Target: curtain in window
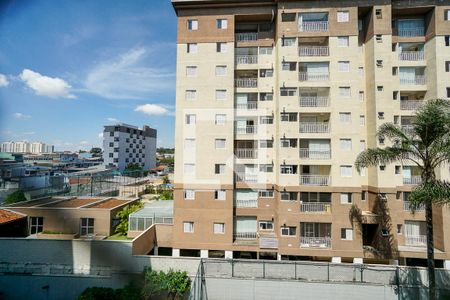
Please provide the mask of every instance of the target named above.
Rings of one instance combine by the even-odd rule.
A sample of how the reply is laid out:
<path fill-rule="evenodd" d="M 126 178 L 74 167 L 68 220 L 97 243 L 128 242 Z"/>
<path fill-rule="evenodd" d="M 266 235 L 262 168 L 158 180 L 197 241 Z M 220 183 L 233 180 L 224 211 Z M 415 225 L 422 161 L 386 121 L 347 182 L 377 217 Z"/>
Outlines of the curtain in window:
<path fill-rule="evenodd" d="M 257 230 L 257 221 L 256 217 L 239 217 L 235 219 L 235 232 L 239 233 L 240 232 L 256 232 Z"/>

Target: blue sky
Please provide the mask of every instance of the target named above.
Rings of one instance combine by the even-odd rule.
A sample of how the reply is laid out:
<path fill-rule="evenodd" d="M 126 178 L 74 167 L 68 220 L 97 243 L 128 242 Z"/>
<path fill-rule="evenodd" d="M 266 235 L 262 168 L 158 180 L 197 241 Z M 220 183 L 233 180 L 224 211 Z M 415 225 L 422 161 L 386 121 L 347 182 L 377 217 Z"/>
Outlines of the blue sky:
<path fill-rule="evenodd" d="M 17 1 L 1 0 L 0 8 L 0 141 L 15 140 L 41 141 L 55 145 L 56 150 L 69 150 L 88 149 L 92 146 L 100 146 L 102 142 L 100 134 L 104 126 L 118 121 L 140 126 L 146 124 L 158 129 L 158 146 L 173 146 L 174 124 L 176 44 L 176 17 L 169 0 L 136 0 L 130 1 L 108 0 L 61 0 Z"/>

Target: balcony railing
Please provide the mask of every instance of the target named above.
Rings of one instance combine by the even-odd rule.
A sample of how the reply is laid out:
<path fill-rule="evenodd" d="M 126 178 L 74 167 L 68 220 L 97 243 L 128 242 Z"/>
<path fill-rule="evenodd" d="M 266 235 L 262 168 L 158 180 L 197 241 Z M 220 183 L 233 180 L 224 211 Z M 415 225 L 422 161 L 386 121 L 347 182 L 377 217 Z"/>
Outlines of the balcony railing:
<path fill-rule="evenodd" d="M 331 151 L 329 150 L 311 150 L 308 148 L 300 148 L 300 158 L 307 159 L 330 159 L 331 157 Z"/>
<path fill-rule="evenodd" d="M 248 149 L 242 148 L 239 148 L 235 149 L 235 154 L 237 158 L 244 159 L 253 159 L 257 158 L 257 154 L 258 154 L 256 149 Z"/>
<path fill-rule="evenodd" d="M 330 128 L 329 123 L 327 122 L 300 122 L 300 133 L 328 133 Z"/>
<path fill-rule="evenodd" d="M 235 63 L 239 65 L 240 64 L 257 64 L 258 62 L 258 56 L 256 55 L 236 55 L 235 59 Z"/>
<path fill-rule="evenodd" d="M 257 108 L 257 101 L 250 101 L 246 103 L 237 103 L 236 106 L 237 109 L 252 110 L 258 109 Z"/>
<path fill-rule="evenodd" d="M 329 79 L 329 73 L 313 73 L 303 72 L 299 72 L 299 81 L 328 81 Z"/>
<path fill-rule="evenodd" d="M 411 206 L 410 201 L 404 201 L 404 206 L 403 204 L 404 210 L 405 211 L 411 211 Z M 421 212 L 425 211 L 425 205 L 419 205 L 416 209 L 415 211 L 417 212 Z"/>
<path fill-rule="evenodd" d="M 306 22 L 301 22 L 299 25 L 299 31 L 304 32 L 323 32 L 328 31 L 328 21 L 304 21 Z"/>
<path fill-rule="evenodd" d="M 401 125 L 402 130 L 411 135 L 415 134 L 414 127 L 413 125 Z"/>
<path fill-rule="evenodd" d="M 234 232 L 233 237 L 234 235 L 234 239 L 249 240 L 255 240 L 257 237 L 257 232 Z"/>
<path fill-rule="evenodd" d="M 247 33 L 236 33 L 235 35 L 235 39 L 238 43 L 239 42 L 256 41 L 258 38 L 258 34 L 255 32 L 249 32 Z"/>
<path fill-rule="evenodd" d="M 413 78 L 405 78 L 401 76 L 400 77 L 400 84 L 403 85 L 425 85 L 426 83 L 426 76 L 424 75 L 417 75 Z"/>
<path fill-rule="evenodd" d="M 401 100 L 400 103 L 400 109 L 403 110 L 416 110 L 418 109 L 422 106 L 424 102 L 420 100 Z"/>
<path fill-rule="evenodd" d="M 240 208 L 256 208 L 258 207 L 258 203 L 257 199 L 249 200 L 242 200 L 236 199 L 235 202 L 235 207 Z"/>
<path fill-rule="evenodd" d="M 258 82 L 257 78 L 236 78 L 235 81 L 235 87 L 242 88 L 256 88 L 257 86 L 257 82 Z"/>
<path fill-rule="evenodd" d="M 257 126 L 255 125 L 248 125 L 244 127 L 236 127 L 235 130 L 236 134 L 256 134 L 257 132 Z"/>
<path fill-rule="evenodd" d="M 426 235 L 406 235 L 405 238 L 405 245 L 410 246 L 426 246 L 427 242 L 427 240 Z"/>
<path fill-rule="evenodd" d="M 406 61 L 420 61 L 424 60 L 424 51 L 401 51 L 399 54 L 399 60 Z"/>
<path fill-rule="evenodd" d="M 314 213 L 331 213 L 331 203 L 319 202 L 301 202 L 300 209 L 301 212 Z"/>
<path fill-rule="evenodd" d="M 243 182 L 252 183 L 256 183 L 258 178 L 257 174 L 252 174 L 240 173 L 236 173 L 236 182 Z"/>
<path fill-rule="evenodd" d="M 299 56 L 328 56 L 329 54 L 329 47 L 327 46 L 300 46 L 299 49 Z"/>
<path fill-rule="evenodd" d="M 299 103 L 300 107 L 325 107 L 329 106 L 329 98 L 327 97 L 300 97 L 300 99 Z"/>
<path fill-rule="evenodd" d="M 404 177 L 403 180 L 403 184 L 408 185 L 414 185 L 421 184 L 422 180 L 421 176 L 412 176 L 410 177 Z"/>
<path fill-rule="evenodd" d="M 300 247 L 305 248 L 331 248 L 331 238 L 329 237 L 301 237 L 300 240 Z"/>
<path fill-rule="evenodd" d="M 424 27 L 418 27 L 414 28 L 401 28 L 397 29 L 397 32 L 398 36 L 407 37 L 413 37 L 420 36 L 424 36 L 424 31 L 425 33 Z"/>
<path fill-rule="evenodd" d="M 331 176 L 325 175 L 300 175 L 300 185 L 307 185 L 322 186 L 326 186 L 330 185 L 331 181 Z"/>
<path fill-rule="evenodd" d="M 259 246 L 260 248 L 273 249 L 277 249 L 278 247 L 278 239 L 275 237 L 260 237 L 259 240 Z"/>

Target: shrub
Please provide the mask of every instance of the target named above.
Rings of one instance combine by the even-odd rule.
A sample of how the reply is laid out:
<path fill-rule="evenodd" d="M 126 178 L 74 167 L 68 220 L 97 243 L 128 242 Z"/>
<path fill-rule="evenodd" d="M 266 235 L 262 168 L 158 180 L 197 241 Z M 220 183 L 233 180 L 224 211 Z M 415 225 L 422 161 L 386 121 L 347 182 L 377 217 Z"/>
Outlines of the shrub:
<path fill-rule="evenodd" d="M 6 204 L 11 204 L 19 202 L 26 201 L 27 200 L 23 191 L 22 190 L 18 190 L 12 193 L 7 196 L 4 202 Z"/>
<path fill-rule="evenodd" d="M 176 271 L 171 269 L 166 273 L 162 271 L 158 272 L 149 269 L 145 271 L 145 280 L 144 287 L 142 293 L 144 299 L 163 298 L 178 299 L 182 299 L 186 292 L 188 292 L 190 288 L 190 280 L 186 272 Z"/>

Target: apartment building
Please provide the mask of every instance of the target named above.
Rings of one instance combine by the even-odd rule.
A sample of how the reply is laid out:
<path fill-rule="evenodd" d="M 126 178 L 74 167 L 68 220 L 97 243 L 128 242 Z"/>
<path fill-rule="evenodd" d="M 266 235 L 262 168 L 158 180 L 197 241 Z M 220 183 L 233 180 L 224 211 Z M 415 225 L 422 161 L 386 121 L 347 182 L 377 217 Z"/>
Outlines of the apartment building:
<path fill-rule="evenodd" d="M 54 146 L 40 142 L 34 142 L 30 143 L 25 141 L 15 142 L 12 141 L 8 142 L 3 142 L 0 146 L 0 152 L 17 153 L 31 153 L 35 154 L 48 153 L 53 153 L 54 151 Z"/>
<path fill-rule="evenodd" d="M 103 157 L 105 166 L 110 167 L 114 167 L 121 171 L 125 169 L 128 164 L 132 163 L 140 165 L 143 169 L 148 170 L 156 166 L 156 142 L 157 132 L 156 130 L 144 125 L 142 129 L 128 124 L 120 123 L 120 124 L 104 126 L 103 139 Z"/>
<path fill-rule="evenodd" d="M 194 252 L 204 257 L 209 256 L 323 260 L 349 262 L 421 264 L 426 257 L 425 219 L 423 210 L 412 214 L 409 208 L 408 194 L 420 178 L 417 168 L 407 163 L 373 167 L 358 172 L 353 165 L 357 156 L 365 148 L 388 145 L 376 136 L 377 128 L 387 121 L 410 129 L 415 110 L 429 98 L 450 98 L 450 4 L 437 1 L 287 1 L 275 0 L 233 1 L 171 0 L 178 18 L 177 57 L 175 185 L 174 200 L 173 256 Z M 434 207 L 436 264 L 450 264 L 450 213 L 448 208 Z M 449 166 L 444 166 L 436 172 L 442 178 L 449 178 Z"/>

